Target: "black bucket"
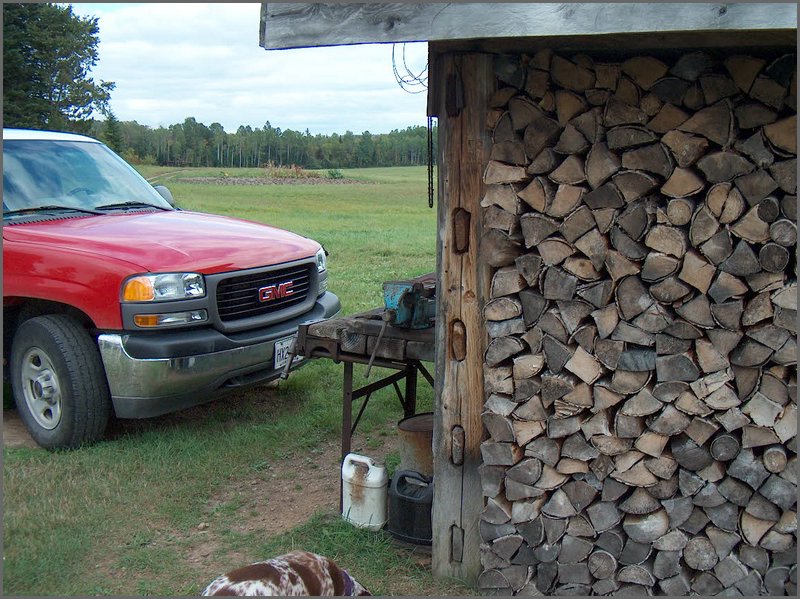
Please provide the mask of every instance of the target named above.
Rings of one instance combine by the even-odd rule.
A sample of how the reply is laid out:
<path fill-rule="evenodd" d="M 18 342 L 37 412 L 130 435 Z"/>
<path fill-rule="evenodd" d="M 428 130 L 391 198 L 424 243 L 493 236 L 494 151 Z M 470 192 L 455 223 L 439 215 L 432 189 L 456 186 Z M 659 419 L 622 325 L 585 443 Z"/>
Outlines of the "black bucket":
<path fill-rule="evenodd" d="M 432 522 L 433 478 L 414 471 L 400 470 L 395 472 L 390 483 L 388 494 L 389 512 L 388 521 L 386 528 L 395 538 L 410 543 L 421 545 L 432 545 Z"/>

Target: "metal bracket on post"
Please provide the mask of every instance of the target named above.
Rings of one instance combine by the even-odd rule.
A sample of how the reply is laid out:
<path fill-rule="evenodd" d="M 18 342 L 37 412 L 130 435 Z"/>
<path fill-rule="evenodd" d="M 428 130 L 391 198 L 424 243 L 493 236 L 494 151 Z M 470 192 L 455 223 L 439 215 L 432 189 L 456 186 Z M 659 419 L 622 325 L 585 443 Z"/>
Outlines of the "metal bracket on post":
<path fill-rule="evenodd" d="M 452 357 L 452 359 L 461 362 L 466 358 L 466 328 L 464 324 L 461 320 L 455 320 L 451 323 L 450 338 L 450 342 Z"/>
<path fill-rule="evenodd" d="M 464 530 L 460 527 L 454 524 L 451 528 L 451 545 L 450 558 L 451 562 L 461 563 L 463 561 L 464 539 Z"/>
<path fill-rule="evenodd" d="M 464 428 L 457 424 L 451 431 L 451 461 L 454 466 L 462 466 L 464 462 L 465 434 Z"/>
<path fill-rule="evenodd" d="M 463 208 L 457 208 L 453 214 L 453 229 L 454 249 L 457 254 L 465 254 L 469 249 L 470 245 L 469 240 L 471 220 L 471 213 Z"/>

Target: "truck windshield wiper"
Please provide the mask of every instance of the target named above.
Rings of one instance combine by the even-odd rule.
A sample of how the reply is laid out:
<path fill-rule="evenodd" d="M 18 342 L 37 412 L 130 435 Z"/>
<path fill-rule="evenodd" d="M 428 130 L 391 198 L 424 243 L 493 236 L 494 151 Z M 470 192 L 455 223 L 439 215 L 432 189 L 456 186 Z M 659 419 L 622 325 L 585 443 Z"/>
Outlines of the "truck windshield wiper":
<path fill-rule="evenodd" d="M 28 214 L 43 212 L 62 211 L 68 211 L 98 215 L 103 213 L 96 210 L 76 207 L 57 205 L 45 205 L 41 206 L 31 207 L 13 210 L 7 210 L 3 211 L 3 217 Z"/>
<path fill-rule="evenodd" d="M 102 205 L 95 208 L 98 210 L 108 210 L 130 208 L 145 208 L 143 207 L 152 208 L 158 210 L 167 211 L 171 209 L 151 204 L 146 202 L 132 201 L 128 201 L 124 202 Z"/>

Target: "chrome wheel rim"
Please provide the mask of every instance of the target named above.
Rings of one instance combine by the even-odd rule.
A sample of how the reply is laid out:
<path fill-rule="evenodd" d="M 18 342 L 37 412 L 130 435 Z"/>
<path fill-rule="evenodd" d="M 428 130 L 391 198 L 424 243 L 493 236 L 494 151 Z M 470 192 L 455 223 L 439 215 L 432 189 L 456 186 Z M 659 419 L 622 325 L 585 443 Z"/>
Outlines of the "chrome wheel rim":
<path fill-rule="evenodd" d="M 22 360 L 21 373 L 21 385 L 26 404 L 28 409 L 38 425 L 47 430 L 52 430 L 58 426 L 62 416 L 62 398 L 58 378 L 54 367 L 48 355 L 41 348 L 33 347 L 26 352 Z"/>

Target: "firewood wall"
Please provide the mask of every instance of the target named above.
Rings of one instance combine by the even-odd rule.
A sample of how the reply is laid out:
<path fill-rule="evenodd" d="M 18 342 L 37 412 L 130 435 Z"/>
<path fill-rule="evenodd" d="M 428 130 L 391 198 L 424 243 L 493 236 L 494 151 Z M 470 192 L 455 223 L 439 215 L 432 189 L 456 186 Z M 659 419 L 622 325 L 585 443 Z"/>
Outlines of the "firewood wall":
<path fill-rule="evenodd" d="M 746 54 L 733 49 L 652 55 L 645 53 L 618 60 L 548 50 L 494 57 L 495 90 L 485 107 L 485 124 L 492 137 L 481 202 L 479 261 L 491 278 L 481 313 L 486 335 L 481 482 L 485 506 L 480 517 L 481 590 L 486 593 L 604 595 L 622 592 L 675 595 L 733 593 L 748 595 L 796 593 L 796 307 L 796 55 Z"/>

